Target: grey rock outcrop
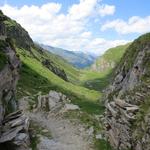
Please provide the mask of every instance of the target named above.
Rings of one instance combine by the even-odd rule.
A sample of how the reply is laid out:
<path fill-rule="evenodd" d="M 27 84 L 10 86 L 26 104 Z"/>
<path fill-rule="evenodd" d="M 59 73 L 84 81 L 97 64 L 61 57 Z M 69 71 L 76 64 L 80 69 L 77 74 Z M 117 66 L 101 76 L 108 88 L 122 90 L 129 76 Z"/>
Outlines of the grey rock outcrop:
<path fill-rule="evenodd" d="M 53 112 L 51 111 L 57 111 L 61 109 L 59 108 L 62 108 L 66 102 L 69 102 L 69 99 L 63 94 L 59 92 L 54 91 L 50 91 L 49 94 L 45 95 L 41 95 L 41 93 L 39 93 L 38 99 L 37 110 L 44 110 L 49 111 Z"/>
<path fill-rule="evenodd" d="M 19 76 L 20 61 L 16 55 L 16 52 L 14 48 L 10 39 L 5 36 L 5 27 L 2 21 L 6 18 L 0 13 L 0 29 L 2 33 L 0 37 L 0 52 L 2 55 L 1 59 L 4 61 L 0 61 L 0 67 L 1 65 L 0 74 L 0 148 L 1 150 L 5 150 L 9 149 L 9 150 L 13 149 L 22 150 L 26 150 L 28 149 L 29 141 L 28 129 L 29 121 L 27 117 L 23 115 L 22 111 L 17 111 L 18 107 L 17 108 L 17 103 L 15 95 L 16 90 L 16 86 Z"/>
<path fill-rule="evenodd" d="M 67 96 L 59 92 L 53 91 L 52 90 L 48 93 L 50 94 L 45 95 L 41 95 L 41 93 L 38 94 L 37 102 L 37 106 L 35 110 L 33 111 L 37 111 L 44 110 L 48 112 L 55 113 L 53 112 L 57 113 L 61 113 L 60 112 L 62 113 L 68 111 L 80 110 L 80 109 L 78 105 L 73 105 L 75 104 L 69 103 L 71 102 Z"/>
<path fill-rule="evenodd" d="M 112 83 L 106 91 L 105 104 L 106 108 L 105 115 L 105 121 L 104 123 L 106 132 L 106 136 L 111 144 L 115 149 L 122 150 L 130 150 L 128 149 L 137 150 L 150 150 L 150 134 L 149 130 L 150 120 L 149 118 L 150 114 L 149 108 L 150 100 L 150 87 L 149 89 L 150 81 L 150 33 L 149 33 L 142 36 L 136 40 L 130 45 L 116 70 L 115 77 Z"/>
<path fill-rule="evenodd" d="M 29 125 L 29 118 L 25 116 L 22 112 L 23 111 L 17 111 L 10 114 L 5 117 L 2 123 L 1 132 L 0 140 L 0 144 L 4 145 L 8 143 L 6 142 L 11 142 L 13 149 L 23 150 L 27 150 L 29 149 L 28 147 L 30 143 L 28 131 Z M 7 149 L 6 146 L 5 148 Z"/>
<path fill-rule="evenodd" d="M 4 35 L 4 34 L 8 36 L 6 37 L 12 38 L 17 46 L 17 47 L 21 48 L 25 48 L 25 49 L 29 50 L 32 48 L 30 47 L 34 45 L 32 40 L 29 35 L 27 31 L 21 27 L 21 25 L 16 22 L 17 21 L 12 20 L 8 17 L 4 15 L 2 11 L 0 9 L 0 23 L 1 21 L 0 29 L 1 27 L 0 32 L 0 34 Z"/>
<path fill-rule="evenodd" d="M 4 65 L 2 70 L 0 72 L 0 105 L 0 115 L 1 121 L 3 120 L 5 115 L 11 112 L 16 110 L 17 106 L 15 100 L 15 90 L 17 81 L 19 76 L 18 74 L 20 63 L 19 59 L 16 57 L 15 52 L 9 45 L 8 47 L 4 48 L 3 51 L 4 55 L 6 56 L 7 60 L 6 64 Z M 2 42 L 6 44 L 6 41 L 0 41 Z"/>

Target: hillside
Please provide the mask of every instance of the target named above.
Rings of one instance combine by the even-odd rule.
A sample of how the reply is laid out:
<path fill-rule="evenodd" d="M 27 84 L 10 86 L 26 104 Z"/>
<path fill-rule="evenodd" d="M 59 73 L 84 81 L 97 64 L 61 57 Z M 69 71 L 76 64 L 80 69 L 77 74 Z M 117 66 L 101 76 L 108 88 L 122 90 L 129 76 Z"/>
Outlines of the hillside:
<path fill-rule="evenodd" d="M 41 44 L 41 48 L 42 47 L 47 50 L 53 53 L 54 54 L 55 54 L 62 57 L 66 60 L 71 64 L 77 68 L 83 69 L 81 68 L 89 67 L 95 60 L 96 58 L 97 57 L 91 54 L 80 52 L 71 51 L 60 48 L 58 48 L 46 45 Z"/>
<path fill-rule="evenodd" d="M 0 37 L 0 149 L 2 150 L 17 149 L 19 150 L 24 149 L 29 146 L 29 134 L 28 130 L 29 126 L 29 119 L 27 116 L 26 117 L 22 111 L 18 110 L 18 107 L 16 97 L 16 84 L 19 78 L 19 75 L 20 61 L 16 54 L 15 48 L 13 47 L 12 42 L 10 39 L 3 36 L 4 31 L 3 24 L 1 24 L 1 21 L 5 19 L 0 15 L 0 30 L 1 28 Z M 17 138 L 20 137 L 20 139 Z"/>
<path fill-rule="evenodd" d="M 23 103 L 21 109 L 25 110 L 27 116 L 32 120 L 30 127 L 32 132 L 36 134 L 34 137 L 31 136 L 32 141 L 30 146 L 35 150 L 38 142 L 39 134 L 43 137 L 43 134 L 49 137 L 49 135 L 42 132 L 43 126 L 46 128 L 46 122 L 50 121 L 53 124 L 52 120 L 47 120 L 47 118 L 42 122 L 45 116 L 44 116 L 39 120 L 34 120 L 33 116 L 34 114 L 37 118 L 36 114 L 42 115 L 41 108 L 39 112 L 34 108 L 38 106 L 40 96 L 45 97 L 51 93 L 54 98 L 53 99 L 49 98 L 45 106 L 43 111 L 44 115 L 50 114 L 51 112 L 44 112 L 49 110 L 49 104 L 52 105 L 55 103 L 51 104 L 50 100 L 56 100 L 61 93 L 63 96 L 63 101 L 62 101 L 56 105 L 57 110 L 56 114 L 60 116 L 59 120 L 60 118 L 70 119 L 65 122 L 66 126 L 68 121 L 74 122 L 84 127 L 86 131 L 80 132 L 86 134 L 87 137 L 91 136 L 91 141 L 84 141 L 83 139 L 83 144 L 92 142 L 92 145 L 98 149 L 97 144 L 102 143 L 100 147 L 106 147 L 107 142 L 104 140 L 98 140 L 94 137 L 102 130 L 100 123 L 97 120 L 96 115 L 102 114 L 104 110 L 104 106 L 100 100 L 102 93 L 92 89 L 87 88 L 81 84 L 80 76 L 82 72 L 72 66 L 65 60 L 61 57 L 54 54 L 42 48 L 38 45 L 33 42 L 28 33 L 25 29 L 20 26 L 17 22 L 12 20 L 1 12 L 0 13 L 1 18 L 0 22 L 1 38 L 4 39 L 9 39 L 11 45 L 15 50 L 17 57 L 21 60 L 20 71 L 20 77 L 16 89 L 16 97 L 20 108 L 20 103 Z M 63 113 L 65 106 L 67 106 L 72 107 L 78 108 L 81 110 L 68 111 Z M 3 68 L 6 60 L 4 55 L 0 52 L 0 57 L 5 61 L 0 61 L 0 67 Z M 76 129 L 74 134 L 74 138 L 77 139 L 76 134 L 80 128 L 76 125 Z M 36 121 L 36 130 L 34 129 L 32 121 Z M 68 130 L 74 130 L 70 125 Z M 44 124 L 40 126 L 39 125 L 38 121 Z M 55 120 L 57 124 L 57 118 L 50 118 Z M 91 134 L 86 133 L 91 132 L 87 130 L 93 130 Z M 47 98 L 41 102 L 43 106 L 43 104 Z M 59 114 L 58 107 L 62 111 Z M 78 144 L 74 143 L 75 148 Z M 63 124 L 58 125 L 63 127 Z M 67 133 L 69 138 L 70 134 Z M 62 123 L 61 119 L 59 123 Z M 81 141 L 78 139 L 79 143 Z M 56 133 L 59 134 L 59 132 Z"/>
<path fill-rule="evenodd" d="M 18 96 L 22 96 L 28 93 L 28 94 L 39 93 L 37 92 L 42 91 L 45 93 L 49 91 L 50 89 L 54 89 L 60 91 L 61 91 L 73 97 L 77 97 L 83 99 L 94 100 L 96 103 L 96 101 L 99 97 L 99 93 L 95 91 L 89 90 L 83 87 L 77 86 L 71 83 L 71 82 L 75 82 L 78 76 L 79 71 L 66 62 L 64 59 L 47 51 L 35 44 L 33 42 L 28 33 L 16 22 L 12 20 L 6 16 L 1 12 L 1 16 L 5 19 L 2 23 L 3 24 L 4 32 L 7 34 L 4 36 L 7 36 L 13 39 L 14 46 L 16 47 L 17 53 L 17 54 L 20 58 L 22 63 L 21 72 L 21 76 L 18 85 Z M 66 83 L 66 78 L 68 79 Z"/>
<path fill-rule="evenodd" d="M 0 149 L 5 150 L 30 150 L 40 150 L 44 149 L 61 150 L 111 150 L 115 149 L 120 150 L 149 150 L 150 144 L 150 134 L 149 130 L 150 120 L 150 32 L 141 36 L 133 42 L 110 49 L 93 64 L 91 68 L 81 69 L 76 69 L 77 66 L 81 68 L 89 61 L 89 56 L 81 53 L 73 53 L 59 48 L 49 47 L 51 49 L 56 50 L 58 54 L 63 50 L 63 56 L 55 54 L 46 48 L 34 43 L 27 31 L 19 23 L 4 15 L 0 10 L 0 130 Z M 73 66 L 69 63 L 70 59 L 75 61 Z M 82 62 L 77 64 L 77 60 Z M 82 60 L 87 60 L 83 64 Z M 69 58 L 68 61 L 65 57 Z"/>
<path fill-rule="evenodd" d="M 113 77 L 112 83 L 109 87 L 106 92 L 106 99 L 105 97 L 106 102 L 105 123 L 106 134 L 112 146 L 116 149 L 120 149 L 129 150 L 129 149 L 136 150 L 148 150 L 150 146 L 149 139 L 150 139 L 149 128 L 150 119 L 149 121 L 150 109 L 149 110 L 150 99 L 150 86 L 149 88 L 150 82 L 150 33 L 146 34 L 141 36 L 137 39 L 127 48 L 126 52 L 119 63 L 119 64 L 115 70 L 114 79 Z"/>
<path fill-rule="evenodd" d="M 122 45 L 112 48 L 109 49 L 92 64 L 91 67 L 90 67 L 86 69 L 81 71 L 80 76 L 81 85 L 87 88 L 96 90 L 97 91 L 103 91 L 109 84 L 110 83 L 114 68 L 119 64 L 119 62 L 123 56 L 124 52 L 125 54 L 126 48 L 131 44 L 129 43 L 125 45 Z"/>
<path fill-rule="evenodd" d="M 38 45 L 34 44 L 36 45 L 36 48 L 32 49 L 32 52 L 34 55 L 35 56 L 41 61 L 44 58 L 48 60 L 50 60 L 50 62 L 52 62 L 55 67 L 56 65 L 58 69 L 59 68 L 65 72 L 67 76 L 69 82 L 76 83 L 78 82 L 77 76 L 79 75 L 80 71 L 67 62 L 66 60 L 61 57 L 50 52 L 42 48 Z"/>
<path fill-rule="evenodd" d="M 125 52 L 126 48 L 130 45 L 129 43 L 125 45 L 121 45 L 113 48 L 108 49 L 104 54 L 97 59 L 91 67 L 92 70 L 102 72 L 106 72 L 114 68 L 116 65 L 120 60 Z"/>

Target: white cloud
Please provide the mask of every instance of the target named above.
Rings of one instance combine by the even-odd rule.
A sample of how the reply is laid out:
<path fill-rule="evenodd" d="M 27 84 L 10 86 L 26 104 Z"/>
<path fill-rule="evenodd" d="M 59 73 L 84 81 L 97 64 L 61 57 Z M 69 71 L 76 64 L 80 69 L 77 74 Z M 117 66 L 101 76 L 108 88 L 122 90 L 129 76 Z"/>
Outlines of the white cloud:
<path fill-rule="evenodd" d="M 71 17 L 72 18 L 76 20 L 82 19 L 87 17 L 91 15 L 93 13 L 94 9 L 97 4 L 97 0 L 80 0 L 80 3 L 78 4 L 74 4 L 74 5 L 70 7 L 68 12 Z"/>
<path fill-rule="evenodd" d="M 90 38 L 92 34 L 91 32 L 83 32 L 81 35 L 82 38 Z"/>
<path fill-rule="evenodd" d="M 115 6 L 114 5 L 110 5 L 104 4 L 100 6 L 98 11 L 101 17 L 102 16 L 103 17 L 107 15 L 113 15 L 115 12 Z"/>
<path fill-rule="evenodd" d="M 97 54 L 99 53 L 100 55 L 104 53 L 107 49 L 114 47 L 118 45 L 122 45 L 127 43 L 131 41 L 123 40 L 107 40 L 103 38 L 97 38 L 95 39 L 94 39 L 91 41 L 86 45 L 86 50 L 87 48 L 90 52 L 90 48 L 91 49 L 95 50 L 94 53 Z"/>
<path fill-rule="evenodd" d="M 29 33 L 33 39 L 33 40 L 37 41 L 41 43 L 47 44 L 72 50 L 81 50 L 85 52 L 88 51 L 96 53 L 102 53 L 108 48 L 112 46 L 116 46 L 116 43 L 121 44 L 126 41 L 118 41 L 118 43 L 115 41 L 111 41 L 103 39 L 93 37 L 93 33 L 89 30 L 87 26 L 93 17 L 94 20 L 100 16 L 111 15 L 115 12 L 115 6 L 105 5 L 99 3 L 99 0 L 80 0 L 79 4 L 74 4 L 68 9 L 67 14 L 61 12 L 62 5 L 59 3 L 48 3 L 41 6 L 34 6 L 36 5 L 28 6 L 27 5 L 20 7 L 14 7 L 10 5 L 4 5 L 0 7 L 6 15 L 14 19 L 22 25 Z"/>
<path fill-rule="evenodd" d="M 108 29 L 113 29 L 117 31 L 118 33 L 122 34 L 137 33 L 141 33 L 139 34 L 143 33 L 148 32 L 150 31 L 150 16 L 148 16 L 144 18 L 138 17 L 139 16 L 134 16 L 130 18 L 129 19 L 127 22 L 121 19 L 117 19 L 117 20 L 110 21 L 104 24 L 101 28 L 102 31 L 104 31 Z"/>

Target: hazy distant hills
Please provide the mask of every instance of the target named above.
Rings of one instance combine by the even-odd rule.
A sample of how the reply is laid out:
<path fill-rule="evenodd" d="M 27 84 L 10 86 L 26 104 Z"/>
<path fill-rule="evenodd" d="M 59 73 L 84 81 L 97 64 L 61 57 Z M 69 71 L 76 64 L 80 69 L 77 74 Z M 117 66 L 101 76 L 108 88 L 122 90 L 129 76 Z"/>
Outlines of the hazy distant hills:
<path fill-rule="evenodd" d="M 62 57 L 74 66 L 78 68 L 84 68 L 89 66 L 94 63 L 94 62 L 96 58 L 96 56 L 89 53 L 86 54 L 82 52 L 78 52 L 66 50 L 61 48 L 58 48 L 46 45 L 41 44 L 40 46 L 49 51 L 53 53 Z"/>

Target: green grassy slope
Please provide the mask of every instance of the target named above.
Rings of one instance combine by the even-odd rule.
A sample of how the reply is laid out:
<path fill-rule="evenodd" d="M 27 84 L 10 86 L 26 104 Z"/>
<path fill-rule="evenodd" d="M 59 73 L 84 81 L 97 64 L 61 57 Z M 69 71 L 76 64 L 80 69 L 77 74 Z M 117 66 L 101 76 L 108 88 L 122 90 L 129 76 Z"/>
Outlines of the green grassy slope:
<path fill-rule="evenodd" d="M 111 75 L 111 71 L 97 72 L 98 71 L 84 70 L 80 73 L 80 85 L 86 87 L 86 88 L 95 90 L 101 92 L 106 88 L 109 83 Z"/>
<path fill-rule="evenodd" d="M 101 72 L 110 70 L 114 68 L 115 66 L 120 60 L 125 52 L 126 48 L 131 44 L 129 43 L 125 45 L 121 45 L 113 48 L 108 49 L 102 56 L 98 58 L 92 66 L 91 69 L 94 70 L 99 71 Z"/>
<path fill-rule="evenodd" d="M 78 76 L 79 71 L 71 65 L 65 60 L 61 57 L 51 53 L 47 51 L 42 49 L 41 47 L 34 43 L 28 33 L 25 29 L 21 27 L 21 25 L 17 23 L 17 22 L 6 16 L 1 12 L 0 13 L 0 14 L 3 18 L 3 23 L 5 27 L 6 32 L 5 30 L 7 36 L 13 40 L 13 42 L 17 48 L 22 49 L 23 49 L 26 51 L 32 51 L 35 57 L 36 55 L 42 62 L 42 59 L 47 58 L 56 66 L 62 70 L 64 70 L 67 75 L 68 78 L 70 82 L 74 82 L 75 83 L 78 81 L 76 77 Z"/>
<path fill-rule="evenodd" d="M 17 53 L 20 58 L 22 65 L 20 71 L 20 78 L 17 87 L 17 95 L 18 99 L 22 97 L 27 95 L 32 96 L 40 91 L 44 94 L 47 94 L 51 90 L 55 90 L 63 93 L 67 95 L 71 99 L 72 103 L 79 105 L 83 113 L 84 114 L 78 117 L 76 113 L 75 115 L 77 118 L 81 117 L 82 121 L 90 125 L 94 126 L 94 128 L 98 128 L 99 122 L 97 121 L 93 121 L 94 115 L 97 114 L 99 115 L 103 113 L 105 107 L 100 102 L 101 96 L 101 92 L 95 90 L 102 90 L 106 83 L 102 80 L 105 78 L 105 73 L 102 75 L 96 73 L 85 71 L 81 72 L 74 68 L 63 59 L 46 51 L 42 50 L 38 46 L 34 44 L 32 40 L 26 31 L 18 24 L 14 21 L 9 18 L 5 17 L 6 20 L 4 22 L 6 28 L 7 36 L 13 39 L 15 47 L 16 47 Z M 47 59 L 52 62 L 58 67 L 65 70 L 70 82 L 67 82 L 62 79 L 44 66 L 43 66 L 41 62 L 43 59 Z M 90 87 L 86 82 L 90 80 Z M 104 149 L 101 143 L 100 149 L 106 150 Z M 100 84 L 97 79 L 101 78 Z M 94 86 L 90 88 L 91 84 Z"/>
<path fill-rule="evenodd" d="M 38 60 L 34 58 L 32 54 L 28 51 L 21 49 L 17 49 L 18 55 L 19 55 L 22 62 L 22 65 L 20 75 L 20 79 L 17 88 L 17 94 L 18 98 L 23 96 L 37 94 L 41 90 L 42 94 L 46 94 L 51 90 L 55 90 L 61 92 L 65 94 L 71 99 L 72 103 L 79 105 L 81 109 L 82 113 L 74 112 L 69 112 L 69 114 L 66 114 L 66 117 L 76 118 L 81 120 L 84 123 L 90 126 L 93 126 L 97 132 L 101 129 L 99 129 L 99 123 L 92 117 L 96 114 L 98 115 L 103 113 L 104 111 L 104 107 L 101 102 L 100 104 L 101 93 L 94 90 L 90 90 L 82 86 L 76 85 L 65 81 L 60 78 L 41 64 Z M 99 143 L 96 139 L 96 146 L 95 144 L 97 150 L 100 149 L 106 150 L 105 146 L 108 144 L 104 141 L 100 141 L 100 146 Z M 41 57 L 37 55 L 36 55 L 39 59 Z"/>
<path fill-rule="evenodd" d="M 77 104 L 88 111 L 92 111 L 92 110 L 96 112 L 98 110 L 98 106 L 96 110 L 94 106 L 92 109 L 92 105 L 95 106 L 98 102 L 98 100 L 100 97 L 101 96 L 99 92 L 85 88 L 84 87 L 75 85 L 69 82 L 64 81 L 45 67 L 27 51 L 18 49 L 17 51 L 23 64 L 21 70 L 21 74 L 18 86 L 18 96 L 21 97 L 28 94 L 29 95 L 35 94 L 39 92 L 40 91 L 45 94 L 46 93 L 48 93 L 51 89 L 53 90 L 60 91 L 69 96 L 69 97 L 74 101 L 72 102 Z"/>
<path fill-rule="evenodd" d="M 36 49 L 39 47 L 35 48 L 37 47 L 31 49 L 31 50 L 35 57 L 36 56 L 41 62 L 43 59 L 47 59 L 53 62 L 54 65 L 63 70 L 64 70 L 67 75 L 69 81 L 73 83 L 79 82 L 78 81 L 78 76 L 80 72 L 80 71 L 71 65 L 64 59 L 61 57 L 50 52 L 43 49 L 42 48 L 42 53 Z"/>
<path fill-rule="evenodd" d="M 113 67 L 114 69 L 123 56 L 127 48 L 130 44 L 131 43 L 129 43 L 125 45 L 121 45 L 113 48 L 108 49 L 101 57 L 99 57 L 91 67 L 85 70 L 81 71 L 80 76 L 80 85 L 81 85 L 89 89 L 91 89 L 102 92 L 108 85 L 111 79 L 113 72 Z"/>
<path fill-rule="evenodd" d="M 23 97 L 21 96 L 32 95 L 37 93 L 40 91 L 44 94 L 48 93 L 50 89 L 51 90 L 54 90 L 62 92 L 68 96 L 69 96 L 72 101 L 77 104 L 84 110 L 91 113 L 96 113 L 99 111 L 99 107 L 98 101 L 100 97 L 101 96 L 99 92 L 85 88 L 86 87 L 79 86 L 79 81 L 78 77 L 80 72 L 60 57 L 42 49 L 42 48 L 35 44 L 34 44 L 27 31 L 20 26 L 17 22 L 12 20 L 0 12 L 0 16 L 1 14 L 3 18 L 3 23 L 5 27 L 6 31 L 6 35 L 13 40 L 13 42 L 17 50 L 17 52 L 20 57 L 22 64 L 20 75 L 20 79 L 18 83 L 17 90 L 17 94 L 18 98 Z M 44 66 L 40 63 L 44 60 L 48 59 L 54 66 L 55 67 L 60 68 L 60 69 L 65 71 L 70 82 L 67 82 L 62 79 Z"/>

